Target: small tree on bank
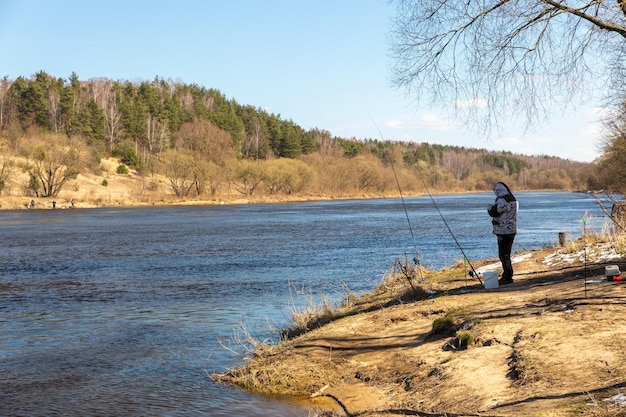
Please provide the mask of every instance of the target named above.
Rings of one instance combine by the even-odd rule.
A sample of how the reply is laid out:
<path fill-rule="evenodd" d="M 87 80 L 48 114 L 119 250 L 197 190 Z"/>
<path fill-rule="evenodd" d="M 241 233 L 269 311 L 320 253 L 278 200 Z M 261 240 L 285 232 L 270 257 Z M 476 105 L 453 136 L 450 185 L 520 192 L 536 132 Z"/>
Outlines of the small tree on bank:
<path fill-rule="evenodd" d="M 175 195 L 179 198 L 183 198 L 187 197 L 193 188 L 195 183 L 194 166 L 194 160 L 191 155 L 184 153 L 173 153 L 167 157 L 168 159 L 165 164 L 165 175 Z"/>
<path fill-rule="evenodd" d="M 26 165 L 25 170 L 29 175 L 30 181 L 29 186 L 35 193 L 38 197 L 56 197 L 68 180 L 76 178 L 80 171 L 81 162 L 81 158 L 79 150 L 71 146 L 65 147 L 51 144 L 45 147 L 39 147 L 31 154 Z M 41 186 L 41 193 L 38 191 Z"/>

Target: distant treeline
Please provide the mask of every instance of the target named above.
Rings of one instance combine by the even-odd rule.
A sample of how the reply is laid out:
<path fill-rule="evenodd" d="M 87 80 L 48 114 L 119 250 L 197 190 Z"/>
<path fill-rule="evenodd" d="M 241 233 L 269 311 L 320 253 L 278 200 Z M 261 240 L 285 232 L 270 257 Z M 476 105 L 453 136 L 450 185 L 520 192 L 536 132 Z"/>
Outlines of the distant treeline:
<path fill-rule="evenodd" d="M 42 71 L 29 78 L 21 77 L 11 81 L 5 76 L 0 82 L 0 136 L 6 143 L 5 156 L 19 156 L 35 162 L 64 148 L 75 156 L 78 144 L 89 149 L 89 163 L 77 164 L 72 175 L 85 169 L 97 170 L 97 158 L 115 156 L 125 166 L 143 172 L 164 175 L 172 192 L 179 197 L 234 192 L 249 196 L 255 193 L 276 194 L 313 194 L 317 195 L 390 194 L 399 185 L 403 191 L 419 193 L 428 188 L 432 191 L 466 191 L 489 190 L 494 182 L 502 180 L 519 190 L 584 190 L 597 188 L 592 165 L 548 156 L 528 156 L 477 149 L 412 142 L 333 137 L 329 132 L 318 128 L 306 130 L 293 121 L 249 105 L 242 105 L 226 97 L 218 90 L 156 78 L 150 82 L 114 81 L 104 78 L 81 81 L 74 72 L 68 79 L 56 78 Z M 31 191 L 38 187 L 33 163 L 23 168 L 31 174 Z"/>

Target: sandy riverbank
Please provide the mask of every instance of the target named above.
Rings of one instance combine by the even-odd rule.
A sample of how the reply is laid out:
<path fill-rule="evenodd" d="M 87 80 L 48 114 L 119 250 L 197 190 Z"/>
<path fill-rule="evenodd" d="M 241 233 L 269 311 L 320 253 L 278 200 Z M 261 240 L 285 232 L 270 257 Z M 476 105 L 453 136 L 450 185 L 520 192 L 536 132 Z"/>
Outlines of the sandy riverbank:
<path fill-rule="evenodd" d="M 331 410 L 338 415 L 379 416 L 413 415 L 424 416 L 621 416 L 626 394 L 626 323 L 623 319 L 626 296 L 626 285 L 621 282 L 588 282 L 604 278 L 604 265 L 615 264 L 625 271 L 623 247 L 615 242 L 586 244 L 579 242 L 564 248 L 557 247 L 517 254 L 515 284 L 487 291 L 478 281 L 465 278 L 462 265 L 427 273 L 416 297 L 407 296 L 406 280 L 399 279 L 351 302 L 338 312 L 336 320 L 277 346 L 259 346 L 253 359 L 244 366 L 215 378 L 259 392 L 300 397 L 321 409 Z M 483 270 L 495 269 L 494 259 L 475 264 Z"/>

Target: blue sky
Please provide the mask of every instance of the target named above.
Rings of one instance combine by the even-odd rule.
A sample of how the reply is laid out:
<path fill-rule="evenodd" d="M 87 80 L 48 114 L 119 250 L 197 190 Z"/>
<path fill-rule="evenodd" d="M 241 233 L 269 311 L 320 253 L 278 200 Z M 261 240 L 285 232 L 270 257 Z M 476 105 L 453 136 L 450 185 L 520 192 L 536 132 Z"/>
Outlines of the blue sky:
<path fill-rule="evenodd" d="M 404 140 L 500 150 L 531 155 L 551 155 L 579 161 L 591 161 L 599 155 L 600 124 L 596 123 L 598 110 L 593 107 L 584 107 L 562 115 L 530 134 L 512 130 L 504 134 L 488 136 L 463 127 L 462 123 L 448 118 L 446 110 L 416 104 L 404 91 L 391 88 L 389 80 L 391 63 L 387 40 L 393 8 L 384 0 L 267 0 L 141 1 L 0 0 L 0 75 L 13 80 L 19 76 L 29 77 L 41 69 L 56 77 L 66 78 L 75 71 L 81 80 L 93 78 L 136 81 L 152 80 L 156 77 L 217 89 L 240 104 L 259 107 L 293 121 L 306 129 L 317 128 L 328 130 L 335 136 L 380 139 L 379 128 L 385 140 Z"/>

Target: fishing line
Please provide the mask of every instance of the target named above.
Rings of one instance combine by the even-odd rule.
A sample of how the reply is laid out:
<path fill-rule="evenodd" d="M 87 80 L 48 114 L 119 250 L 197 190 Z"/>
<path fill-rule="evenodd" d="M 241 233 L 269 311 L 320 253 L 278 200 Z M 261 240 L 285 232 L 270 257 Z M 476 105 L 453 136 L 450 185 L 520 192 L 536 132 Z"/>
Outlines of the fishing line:
<path fill-rule="evenodd" d="M 393 155 L 392 157 L 388 151 L 389 159 L 399 192 L 401 200 L 407 221 L 411 236 L 415 254 L 414 262 L 418 268 L 420 280 L 424 283 L 424 276 L 423 276 L 420 258 L 416 242 L 415 237 L 406 205 L 406 204 L 399 181 L 395 168 L 393 160 Z M 382 133 L 373 119 L 371 119 L 377 130 L 383 142 L 384 140 Z"/>
<path fill-rule="evenodd" d="M 481 284 L 484 284 L 480 276 L 476 271 L 473 266 L 457 239 L 439 208 L 435 200 L 430 192 L 422 174 L 421 170 L 417 164 L 416 164 L 420 177 L 428 195 L 430 198 L 435 208 L 449 232 L 457 246 L 461 252 L 465 260 L 468 264 L 470 268 L 470 272 L 469 275 L 478 279 Z"/>

